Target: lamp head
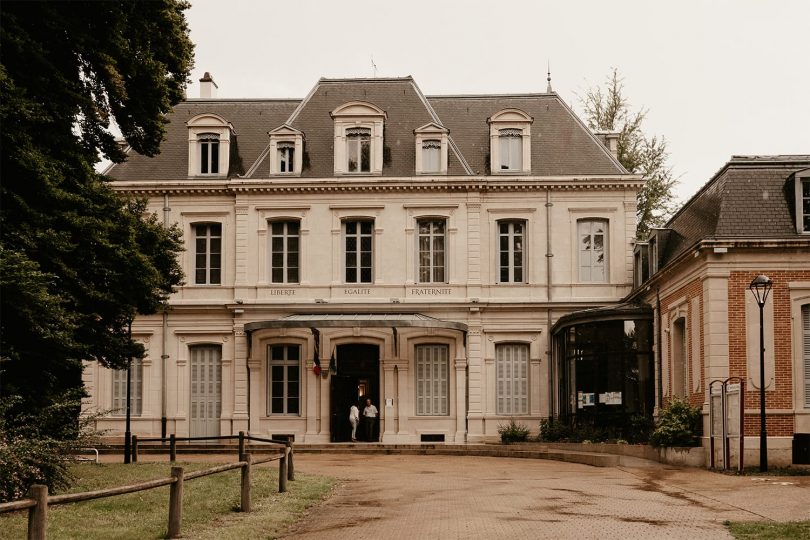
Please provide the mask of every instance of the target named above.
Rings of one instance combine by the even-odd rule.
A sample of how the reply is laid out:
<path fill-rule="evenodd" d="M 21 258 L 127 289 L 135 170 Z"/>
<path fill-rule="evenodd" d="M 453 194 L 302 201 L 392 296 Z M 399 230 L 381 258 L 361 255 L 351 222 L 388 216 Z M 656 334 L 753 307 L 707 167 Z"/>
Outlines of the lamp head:
<path fill-rule="evenodd" d="M 749 289 L 752 293 L 760 306 L 764 305 L 771 290 L 772 286 L 772 280 L 768 277 L 761 274 L 754 279 L 749 286 Z"/>

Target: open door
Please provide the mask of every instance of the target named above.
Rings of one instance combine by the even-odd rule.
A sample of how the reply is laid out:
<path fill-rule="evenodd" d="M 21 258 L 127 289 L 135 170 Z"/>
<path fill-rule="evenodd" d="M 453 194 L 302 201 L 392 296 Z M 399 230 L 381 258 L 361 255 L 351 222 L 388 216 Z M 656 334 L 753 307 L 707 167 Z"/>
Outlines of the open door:
<path fill-rule="evenodd" d="M 369 397 L 379 410 L 383 410 L 380 404 L 379 346 L 374 345 L 356 344 L 338 346 L 336 352 L 337 373 L 330 376 L 330 430 L 332 442 L 347 442 L 351 440 L 351 426 L 349 422 L 349 411 L 353 403 L 358 405 L 361 415 L 361 424 L 357 429 L 358 440 L 364 440 L 364 430 L 362 424 L 362 411 L 365 405 L 365 399 Z M 379 440 L 379 418 L 372 439 Z"/>

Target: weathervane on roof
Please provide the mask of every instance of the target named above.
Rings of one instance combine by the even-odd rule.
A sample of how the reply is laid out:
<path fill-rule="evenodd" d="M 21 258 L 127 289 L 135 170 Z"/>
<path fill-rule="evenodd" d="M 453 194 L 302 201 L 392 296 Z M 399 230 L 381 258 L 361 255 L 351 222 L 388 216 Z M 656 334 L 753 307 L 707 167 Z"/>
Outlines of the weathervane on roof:
<path fill-rule="evenodd" d="M 550 69 L 550 62 L 551 61 L 547 60 L 547 93 L 551 93 L 552 91 Z"/>
<path fill-rule="evenodd" d="M 371 57 L 371 64 L 373 76 L 373 78 L 376 78 L 377 76 L 377 67 L 373 59 L 373 54 Z"/>

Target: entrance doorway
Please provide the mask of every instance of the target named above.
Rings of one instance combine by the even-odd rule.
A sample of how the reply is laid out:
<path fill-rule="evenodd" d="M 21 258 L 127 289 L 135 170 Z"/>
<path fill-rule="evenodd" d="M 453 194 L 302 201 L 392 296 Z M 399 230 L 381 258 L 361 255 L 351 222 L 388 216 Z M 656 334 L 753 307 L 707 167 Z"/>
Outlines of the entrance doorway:
<path fill-rule="evenodd" d="M 359 344 L 339 345 L 336 350 L 337 373 L 330 376 L 330 408 L 331 418 L 330 429 L 332 442 L 347 442 L 351 440 L 351 426 L 348 419 L 351 405 L 356 402 L 360 410 L 361 422 L 357 430 L 357 440 L 366 440 L 362 414 L 366 399 L 370 398 L 379 411 L 383 408 L 380 403 L 379 364 L 379 347 L 375 345 Z M 370 440 L 379 440 L 379 416 Z"/>

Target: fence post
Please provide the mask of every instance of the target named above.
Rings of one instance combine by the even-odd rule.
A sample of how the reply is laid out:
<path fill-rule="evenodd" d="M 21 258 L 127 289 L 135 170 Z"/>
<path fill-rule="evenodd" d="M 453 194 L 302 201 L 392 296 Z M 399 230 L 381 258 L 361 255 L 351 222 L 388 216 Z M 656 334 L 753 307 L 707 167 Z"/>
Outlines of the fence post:
<path fill-rule="evenodd" d="M 29 490 L 29 497 L 35 500 L 36 506 L 29 509 L 28 520 L 28 540 L 45 540 L 46 536 L 46 531 L 48 507 L 48 489 L 46 485 L 33 484 Z"/>
<path fill-rule="evenodd" d="M 132 461 L 133 463 L 137 463 L 138 459 L 138 442 L 137 435 L 132 435 Z"/>
<path fill-rule="evenodd" d="M 282 451 L 283 451 L 282 457 L 279 461 L 279 493 L 283 493 L 287 491 L 287 460 L 288 450 L 286 446 Z"/>
<path fill-rule="evenodd" d="M 240 430 L 238 441 L 238 455 L 240 461 L 244 461 L 245 449 L 245 432 Z"/>
<path fill-rule="evenodd" d="M 288 472 L 287 476 L 288 480 L 293 481 L 295 480 L 294 466 L 294 462 L 292 442 L 288 440 L 286 443 L 286 446 L 288 450 L 288 462 L 287 466 Z"/>
<path fill-rule="evenodd" d="M 251 454 L 248 453 L 244 456 L 246 464 L 241 467 L 241 500 L 240 507 L 242 512 L 251 512 Z"/>
<path fill-rule="evenodd" d="M 175 463 L 176 459 L 176 437 L 174 433 L 170 434 L 170 461 Z"/>
<path fill-rule="evenodd" d="M 168 529 L 167 538 L 177 538 L 180 534 L 182 519 L 182 508 L 184 471 L 182 467 L 171 467 L 171 476 L 177 480 L 170 486 L 169 512 L 168 523 Z"/>

